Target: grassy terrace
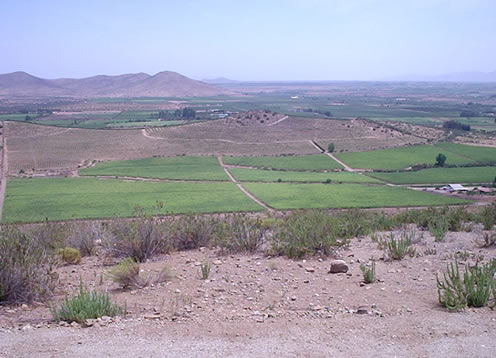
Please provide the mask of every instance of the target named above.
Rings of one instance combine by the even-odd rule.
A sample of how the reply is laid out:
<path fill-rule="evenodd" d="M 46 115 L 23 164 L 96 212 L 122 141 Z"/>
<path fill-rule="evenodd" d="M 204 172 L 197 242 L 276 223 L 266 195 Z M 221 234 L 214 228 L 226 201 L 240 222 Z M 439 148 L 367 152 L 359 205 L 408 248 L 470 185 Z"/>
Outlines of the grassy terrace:
<path fill-rule="evenodd" d="M 315 172 L 301 172 L 289 171 L 267 170 L 240 168 L 230 168 L 229 170 L 238 181 L 247 182 L 276 182 L 280 180 L 284 182 L 324 182 L 329 179 L 333 182 L 354 183 L 379 183 L 381 182 L 377 179 L 355 173 L 347 172 L 331 172 L 327 173 Z"/>
<path fill-rule="evenodd" d="M 428 206 L 439 205 L 451 205 L 467 203 L 468 202 L 460 199 L 436 195 L 400 187 L 380 186 L 368 186 L 356 184 L 296 184 L 274 183 L 248 183 L 243 185 L 256 196 L 270 206 L 276 209 L 323 208 L 363 208 L 386 207 Z"/>
<path fill-rule="evenodd" d="M 473 163 L 472 159 L 449 151 L 440 145 L 440 147 L 428 145 L 402 147 L 364 152 L 342 153 L 337 155 L 338 158 L 353 168 L 393 170 L 403 169 L 418 164 L 435 164 L 435 159 L 439 152 L 447 156 L 446 165 L 460 165 Z"/>
<path fill-rule="evenodd" d="M 475 184 L 484 183 L 492 183 L 496 175 L 496 167 L 463 167 L 461 168 L 437 168 L 425 169 L 413 172 L 378 173 L 370 173 L 370 175 L 381 180 L 396 184 L 436 184 L 459 183 L 471 183 Z"/>
<path fill-rule="evenodd" d="M 80 175 L 91 176 L 122 176 L 151 178 L 181 180 L 198 180 L 221 181 L 228 181 L 229 179 L 215 157 L 195 157 L 180 156 L 176 157 L 167 157 L 120 161 L 116 161 L 100 163 L 93 167 L 80 170 Z"/>
<path fill-rule="evenodd" d="M 200 213 L 246 211 L 255 211 L 263 209 L 247 197 L 233 183 L 185 183 L 163 182 L 129 182 L 115 179 L 101 180 L 93 178 L 40 179 L 12 179 L 8 181 L 7 190 L 4 206 L 3 222 L 34 222 L 43 221 L 47 218 L 53 220 L 85 219 L 106 218 L 118 216 L 128 217 L 133 215 L 136 205 L 149 209 L 156 205 L 157 200 L 164 203 L 163 213 Z"/>
<path fill-rule="evenodd" d="M 341 165 L 328 156 L 323 154 L 318 154 L 314 155 L 289 156 L 259 157 L 233 157 L 227 156 L 222 158 L 225 164 L 243 166 L 260 167 L 276 169 L 299 170 L 308 170 L 319 171 L 337 169 L 342 169 Z"/>

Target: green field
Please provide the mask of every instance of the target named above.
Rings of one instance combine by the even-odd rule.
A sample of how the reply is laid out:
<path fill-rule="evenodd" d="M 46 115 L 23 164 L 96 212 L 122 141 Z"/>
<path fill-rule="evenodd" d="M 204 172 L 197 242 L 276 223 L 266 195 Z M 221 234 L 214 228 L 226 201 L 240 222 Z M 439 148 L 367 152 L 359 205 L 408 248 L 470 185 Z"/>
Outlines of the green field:
<path fill-rule="evenodd" d="M 440 143 L 436 145 L 436 146 L 452 153 L 469 158 L 473 160 L 481 163 L 488 162 L 496 162 L 496 148 L 490 147 L 474 146 L 452 143 Z"/>
<path fill-rule="evenodd" d="M 278 169 L 299 170 L 310 170 L 319 171 L 337 169 L 342 169 L 341 165 L 328 156 L 323 154 L 318 154 L 314 155 L 288 156 L 245 157 L 233 157 L 229 156 L 223 157 L 224 164 L 243 166 L 258 167 Z"/>
<path fill-rule="evenodd" d="M 396 184 L 428 184 L 471 183 L 475 184 L 482 183 L 492 183 L 496 176 L 496 167 L 464 167 L 460 168 L 435 168 L 427 169 L 411 172 L 379 173 L 371 173 L 370 175 L 376 178 Z"/>
<path fill-rule="evenodd" d="M 335 155 L 341 160 L 353 168 L 368 169 L 375 169 L 394 170 L 403 169 L 418 164 L 430 164 L 434 165 L 436 156 L 441 153 L 447 156 L 446 165 L 459 165 L 472 163 L 472 160 L 456 154 L 443 148 L 430 145 L 419 145 L 417 146 L 411 146 L 363 152 L 343 153 Z"/>
<path fill-rule="evenodd" d="M 167 157 L 140 159 L 136 160 L 116 161 L 100 163 L 93 167 L 79 170 L 81 175 L 90 176 L 121 176 L 181 180 L 202 180 L 225 181 L 229 180 L 226 174 L 218 162 L 217 158 L 209 156 L 199 157 L 178 156 L 176 157 Z"/>
<path fill-rule="evenodd" d="M 51 179 L 40 178 L 36 179 L 12 179 L 8 181 L 2 222 L 35 222 L 49 220 L 87 219 L 106 218 L 117 216 L 132 217 L 136 204 L 148 210 L 156 205 L 157 200 L 164 203 L 161 213 L 201 213 L 212 212 L 257 211 L 263 209 L 247 197 L 232 183 L 186 183 L 164 182 L 128 182 L 116 179 L 101 180 L 94 178 L 71 178 Z"/>
<path fill-rule="evenodd" d="M 241 168 L 230 168 L 229 170 L 234 177 L 239 181 L 256 182 L 276 182 L 280 179 L 284 182 L 324 182 L 329 178 L 332 182 L 359 183 L 379 183 L 379 180 L 360 174 L 349 172 L 331 172 L 327 173 L 315 172 L 304 172 L 282 171 Z"/>
<path fill-rule="evenodd" d="M 248 183 L 243 185 L 252 193 L 268 205 L 276 209 L 323 208 L 363 208 L 386 207 L 428 206 L 437 205 L 462 204 L 468 202 L 463 200 L 409 189 L 401 187 L 381 186 L 368 186 L 357 184 L 296 184 L 274 183 Z"/>

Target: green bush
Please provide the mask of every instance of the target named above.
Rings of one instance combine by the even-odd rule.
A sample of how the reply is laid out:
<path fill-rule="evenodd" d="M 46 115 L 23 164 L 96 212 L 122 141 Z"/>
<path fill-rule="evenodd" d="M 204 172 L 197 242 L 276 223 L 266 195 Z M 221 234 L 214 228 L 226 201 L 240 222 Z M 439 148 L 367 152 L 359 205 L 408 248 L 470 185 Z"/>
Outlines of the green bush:
<path fill-rule="evenodd" d="M 111 317 L 125 313 L 125 308 L 111 302 L 108 294 L 94 291 L 89 291 L 84 287 L 82 282 L 80 282 L 79 293 L 75 296 L 69 298 L 66 296 L 60 308 L 53 306 L 50 309 L 54 320 L 59 321 L 75 322 L 82 323 L 88 319 L 95 319 L 103 316 L 107 316 Z"/>
<path fill-rule="evenodd" d="M 56 260 L 47 249 L 38 242 L 37 238 L 22 232 L 12 227 L 3 227 L 0 232 L 0 302 L 5 301 L 15 303 L 47 299 L 53 292 L 57 279 L 57 275 L 54 270 L 56 264 Z"/>
<path fill-rule="evenodd" d="M 79 263 L 81 259 L 81 255 L 79 250 L 74 248 L 69 247 L 65 247 L 58 250 L 57 253 L 64 262 L 68 264 L 77 264 Z"/>
<path fill-rule="evenodd" d="M 128 257 L 120 262 L 120 263 L 111 267 L 107 272 L 107 276 L 113 281 L 120 285 L 124 288 L 139 287 L 144 286 L 144 283 L 141 279 L 139 275 L 140 271 L 139 264 L 135 262 L 132 258 Z"/>
<path fill-rule="evenodd" d="M 301 258 L 307 255 L 319 253 L 323 255 L 329 255 L 333 247 L 347 244 L 347 239 L 338 240 L 338 235 L 340 230 L 336 219 L 318 211 L 299 211 L 286 218 L 286 222 L 279 231 L 275 233 L 272 239 L 273 247 L 276 254 L 285 255 L 291 258 Z"/>
<path fill-rule="evenodd" d="M 445 237 L 448 230 L 448 224 L 443 218 L 439 218 L 439 219 L 431 221 L 428 226 L 430 232 L 434 238 L 436 243 L 437 242 L 441 242 L 444 238 Z"/>
<path fill-rule="evenodd" d="M 467 307 L 482 307 L 488 304 L 491 293 L 493 294 L 493 299 L 496 299 L 496 281 L 494 277 L 496 270 L 496 258 L 486 264 L 473 266 L 465 265 L 465 269 L 462 280 L 459 270 L 458 261 L 448 263 L 447 270 L 443 275 L 444 281 L 440 280 L 439 275 L 436 275 L 437 281 L 438 295 L 439 303 L 450 310 L 458 310 Z"/>
<path fill-rule="evenodd" d="M 477 221 L 482 223 L 484 225 L 484 229 L 487 230 L 491 230 L 496 223 L 496 202 L 494 202 L 490 205 L 484 206 L 480 211 L 476 217 Z"/>

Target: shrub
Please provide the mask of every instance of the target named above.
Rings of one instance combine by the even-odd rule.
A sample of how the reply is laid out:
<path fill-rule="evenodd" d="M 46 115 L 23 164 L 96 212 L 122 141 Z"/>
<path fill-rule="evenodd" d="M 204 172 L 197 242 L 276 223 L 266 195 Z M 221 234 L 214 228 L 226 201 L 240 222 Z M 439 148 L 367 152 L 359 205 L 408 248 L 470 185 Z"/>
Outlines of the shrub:
<path fill-rule="evenodd" d="M 120 262 L 119 264 L 113 266 L 108 270 L 107 274 L 110 279 L 115 282 L 122 286 L 123 288 L 140 287 L 144 286 L 144 282 L 139 275 L 140 271 L 139 264 L 135 262 L 132 258 L 128 257 Z"/>
<path fill-rule="evenodd" d="M 443 240 L 447 232 L 448 228 L 448 223 L 442 218 L 439 219 L 434 221 L 431 221 L 428 226 L 429 230 L 429 231 L 433 236 L 435 240 L 435 242 L 439 242 Z"/>
<path fill-rule="evenodd" d="M 361 263 L 360 268 L 362 272 L 364 282 L 368 284 L 370 283 L 374 283 L 376 280 L 376 272 L 375 268 L 376 266 L 375 261 L 373 261 L 368 265 Z"/>
<path fill-rule="evenodd" d="M 496 223 L 496 202 L 494 202 L 490 205 L 484 206 L 480 211 L 477 216 L 476 218 L 478 222 L 480 222 L 484 225 L 484 229 L 487 230 L 491 230 Z"/>
<path fill-rule="evenodd" d="M 56 261 L 46 248 L 40 245 L 35 238 L 28 234 L 19 231 L 11 227 L 3 227 L 0 232 L 0 301 L 15 302 L 29 302 L 33 300 L 41 300 L 46 298 L 52 294 L 57 280 L 57 275 L 54 271 Z"/>
<path fill-rule="evenodd" d="M 439 280 L 439 275 L 436 275 L 438 292 L 439 303 L 450 310 L 458 310 L 467 307 L 481 307 L 488 304 L 491 291 L 495 299 L 496 284 L 494 276 L 496 269 L 496 259 L 486 264 L 472 266 L 466 265 L 462 281 L 459 270 L 458 261 L 449 263 L 447 267 L 447 272 L 443 274 L 444 281 Z"/>
<path fill-rule="evenodd" d="M 330 255 L 332 247 L 346 244 L 348 240 L 338 240 L 338 236 L 339 230 L 336 219 L 318 211 L 300 211 L 286 218 L 286 224 L 273 236 L 273 248 L 276 254 L 283 254 L 291 258 L 301 258 L 307 255 L 312 254 L 320 253 L 324 255 Z"/>
<path fill-rule="evenodd" d="M 401 260 L 407 255 L 414 256 L 416 251 L 411 245 L 411 243 L 407 237 L 401 237 L 396 239 L 394 233 L 390 233 L 389 240 L 386 241 L 385 246 L 386 256 L 393 260 Z"/>
<path fill-rule="evenodd" d="M 81 254 L 79 250 L 74 248 L 69 247 L 65 247 L 58 250 L 57 253 L 64 262 L 68 264 L 77 264 L 80 262 L 81 258 Z"/>
<path fill-rule="evenodd" d="M 182 216 L 174 219 L 171 225 L 171 234 L 173 247 L 178 250 L 187 250 L 196 249 L 200 247 L 208 247 L 211 241 L 215 236 L 218 224 L 214 218 L 198 215 L 191 215 L 187 216 Z"/>
<path fill-rule="evenodd" d="M 263 226 L 261 220 L 251 218 L 246 214 L 234 214 L 226 217 L 220 226 L 217 235 L 217 243 L 232 252 L 254 252 L 259 248 L 262 243 L 266 230 Z"/>
<path fill-rule="evenodd" d="M 102 240 L 107 233 L 103 228 L 102 224 L 94 223 L 72 223 L 66 242 L 67 246 L 73 247 L 79 249 L 81 256 L 90 256 L 96 254 L 96 246 L 97 240 Z"/>
<path fill-rule="evenodd" d="M 107 293 L 99 293 L 95 291 L 89 291 L 83 287 L 83 284 L 81 280 L 78 294 L 70 298 L 66 296 L 60 308 L 53 306 L 50 309 L 54 320 L 60 321 L 75 322 L 82 323 L 88 319 L 95 319 L 103 316 L 107 316 L 111 317 L 125 313 L 125 308 L 111 302 Z"/>
<path fill-rule="evenodd" d="M 200 267 L 201 269 L 201 277 L 203 280 L 207 280 L 209 276 L 211 267 L 210 263 L 206 262 L 204 263 L 202 263 Z"/>
<path fill-rule="evenodd" d="M 111 234 L 103 240 L 103 244 L 107 251 L 117 257 L 130 257 L 138 262 L 142 262 L 148 259 L 158 253 L 163 253 L 169 251 L 169 246 L 168 241 L 163 232 L 161 232 L 162 227 L 151 217 L 145 215 L 143 211 L 139 211 L 137 219 L 131 220 L 116 220 L 111 223 L 110 230 Z"/>

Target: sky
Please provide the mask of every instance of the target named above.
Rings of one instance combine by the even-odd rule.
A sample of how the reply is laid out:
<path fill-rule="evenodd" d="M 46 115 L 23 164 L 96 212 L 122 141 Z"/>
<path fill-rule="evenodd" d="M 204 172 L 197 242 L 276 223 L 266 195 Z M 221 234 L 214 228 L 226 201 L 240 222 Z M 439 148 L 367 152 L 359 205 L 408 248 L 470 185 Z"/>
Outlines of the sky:
<path fill-rule="evenodd" d="M 74 77 L 78 78 L 101 74 L 110 75 L 141 72 L 152 74 L 166 70 L 175 71 L 196 79 L 223 77 L 240 80 L 258 81 L 271 80 L 368 80 L 388 79 L 408 74 L 434 75 L 457 72 L 477 71 L 490 72 L 496 69 L 496 0 L 209 0 L 143 0 L 139 1 L 123 0 L 0 0 L 0 73 L 23 71 L 44 78 Z"/>

